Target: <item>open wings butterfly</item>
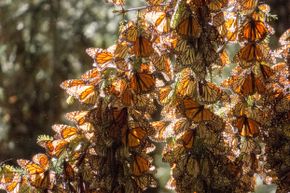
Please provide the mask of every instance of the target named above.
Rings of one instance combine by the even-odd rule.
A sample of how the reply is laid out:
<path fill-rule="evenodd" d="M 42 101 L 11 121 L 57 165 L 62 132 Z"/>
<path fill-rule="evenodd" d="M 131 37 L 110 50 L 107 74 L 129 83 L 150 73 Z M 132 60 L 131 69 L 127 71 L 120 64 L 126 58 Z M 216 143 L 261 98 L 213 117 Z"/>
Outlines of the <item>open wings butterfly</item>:
<path fill-rule="evenodd" d="M 50 190 L 53 188 L 55 181 L 55 174 L 54 172 L 49 170 L 49 166 L 50 162 L 49 158 L 44 154 L 37 154 L 33 156 L 32 161 L 20 159 L 21 160 L 17 160 L 18 164 L 24 169 L 26 170 L 29 176 L 29 181 L 31 185 L 37 188 L 45 189 Z"/>
<path fill-rule="evenodd" d="M 214 115 L 210 110 L 206 109 L 204 105 L 202 105 L 190 98 L 186 98 L 182 100 L 181 105 L 179 105 L 179 107 L 180 111 L 184 113 L 186 117 L 194 122 L 198 122 L 209 121 L 213 120 L 214 116 Z"/>
<path fill-rule="evenodd" d="M 251 19 L 244 25 L 241 31 L 242 32 L 240 35 L 242 40 L 245 40 L 253 42 L 255 41 L 259 41 L 263 40 L 267 36 L 268 32 L 264 22 L 257 20 Z"/>
<path fill-rule="evenodd" d="M 133 71 L 129 79 L 130 79 L 130 86 L 135 93 L 138 94 L 143 94 L 147 93 L 155 88 L 155 77 L 145 69 L 142 69 L 138 71 Z"/>
<path fill-rule="evenodd" d="M 259 134 L 259 130 L 260 124 L 256 121 L 244 115 L 240 116 L 239 116 L 236 121 L 236 124 L 235 124 L 238 129 L 241 136 L 248 137 L 255 137 Z"/>

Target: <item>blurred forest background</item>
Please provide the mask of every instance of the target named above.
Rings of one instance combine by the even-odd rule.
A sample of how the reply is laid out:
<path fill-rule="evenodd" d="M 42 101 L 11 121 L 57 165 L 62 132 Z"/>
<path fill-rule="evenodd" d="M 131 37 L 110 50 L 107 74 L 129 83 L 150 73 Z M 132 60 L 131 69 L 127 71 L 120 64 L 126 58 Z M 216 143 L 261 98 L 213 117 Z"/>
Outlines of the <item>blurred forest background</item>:
<path fill-rule="evenodd" d="M 68 0 L 64 1 L 58 0 L 0 0 L 0 163 L 8 159 L 14 161 L 18 158 L 31 158 L 31 154 L 42 151 L 36 143 L 37 136 L 41 134 L 51 134 L 51 125 L 55 123 L 63 123 L 63 114 L 71 110 L 82 108 L 78 106 L 70 106 L 66 104 L 66 96 L 59 86 L 62 81 L 76 77 L 91 67 L 92 61 L 90 57 L 86 55 L 85 49 L 89 47 L 101 47 L 106 48 L 117 39 L 118 23 L 122 18 L 112 12 L 114 8 L 102 0 Z M 275 36 L 272 40 L 272 46 L 277 47 L 277 39 L 290 25 L 290 0 L 270 0 L 265 2 L 271 5 L 272 13 L 278 16 L 278 20 L 269 22 L 276 31 Z M 142 0 L 128 2 L 128 6 L 132 7 L 142 5 Z"/>

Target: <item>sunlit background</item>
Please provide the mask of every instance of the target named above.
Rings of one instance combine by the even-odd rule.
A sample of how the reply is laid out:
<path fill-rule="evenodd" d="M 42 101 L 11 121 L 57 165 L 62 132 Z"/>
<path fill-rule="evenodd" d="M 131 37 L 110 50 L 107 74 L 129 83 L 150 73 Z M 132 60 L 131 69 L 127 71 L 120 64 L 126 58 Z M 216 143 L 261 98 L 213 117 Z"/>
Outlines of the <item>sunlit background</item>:
<path fill-rule="evenodd" d="M 86 55 L 85 49 L 89 47 L 100 47 L 105 48 L 114 43 L 117 38 L 118 24 L 122 17 L 112 12 L 115 8 L 101 0 L 25 0 L 0 0 L 0 163 L 15 163 L 16 158 L 30 158 L 34 154 L 43 150 L 36 143 L 36 139 L 39 134 L 51 134 L 51 125 L 55 123 L 64 123 L 63 114 L 74 109 L 84 108 L 79 105 L 69 106 L 66 102 L 66 95 L 58 86 L 64 80 L 77 77 L 91 67 L 92 62 L 90 57 Z M 271 40 L 271 46 L 277 47 L 277 39 L 290 25 L 290 0 L 271 0 L 266 2 L 272 6 L 272 13 L 278 16 L 278 20 L 269 22 L 276 30 L 275 36 Z M 157 176 L 164 176 L 163 185 L 168 178 L 169 173 L 159 155 L 156 160 L 159 166 Z M 143 5 L 141 0 L 127 2 L 128 8 Z"/>

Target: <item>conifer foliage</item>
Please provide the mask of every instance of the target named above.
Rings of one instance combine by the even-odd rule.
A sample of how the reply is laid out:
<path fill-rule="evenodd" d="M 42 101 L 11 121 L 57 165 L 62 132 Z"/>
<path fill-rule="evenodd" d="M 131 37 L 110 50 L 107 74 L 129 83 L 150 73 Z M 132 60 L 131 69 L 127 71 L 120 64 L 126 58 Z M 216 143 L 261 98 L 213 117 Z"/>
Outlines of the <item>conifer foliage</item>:
<path fill-rule="evenodd" d="M 77 78 L 64 81 L 61 86 L 69 95 L 68 102 L 79 101 L 86 109 L 67 113 L 66 118 L 72 125 L 58 124 L 53 125 L 54 136 L 39 136 L 37 144 L 44 148 L 46 152 L 34 155 L 31 160 L 17 159 L 19 167 L 2 165 L 0 175 L 0 187 L 8 192 L 105 193 L 134 193 L 143 192 L 149 188 L 158 187 L 152 155 L 156 142 L 166 142 L 162 159 L 171 166 L 171 178 L 167 185 L 178 193 L 197 192 L 237 192 L 247 192 L 254 191 L 257 179 L 261 178 L 265 184 L 278 184 L 278 192 L 289 192 L 290 165 L 289 148 L 290 94 L 289 96 L 290 38 L 289 29 L 280 39 L 281 48 L 274 50 L 269 49 L 269 36 L 275 32 L 267 23 L 272 17 L 269 6 L 256 0 L 147 0 L 145 6 L 131 9 L 126 9 L 124 0 L 110 0 L 116 7 L 116 12 L 124 16 L 120 24 L 119 36 L 114 45 L 106 49 L 100 48 L 89 48 L 85 51 L 93 59 L 93 68 Z M 232 65 L 233 62 L 237 64 L 230 77 L 218 85 L 211 81 L 213 77 L 226 66 Z M 226 49 L 231 43 L 241 46 L 231 62 Z M 127 12 L 136 12 L 136 20 L 129 21 L 125 20 Z M 160 116 L 155 116 L 161 111 Z"/>

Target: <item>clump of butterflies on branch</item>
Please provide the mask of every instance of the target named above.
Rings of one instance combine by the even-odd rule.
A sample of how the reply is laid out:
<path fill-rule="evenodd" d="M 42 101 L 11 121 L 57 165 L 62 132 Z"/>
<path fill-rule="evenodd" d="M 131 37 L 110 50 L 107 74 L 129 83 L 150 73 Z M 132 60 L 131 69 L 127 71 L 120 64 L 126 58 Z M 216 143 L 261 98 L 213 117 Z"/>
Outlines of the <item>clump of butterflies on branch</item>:
<path fill-rule="evenodd" d="M 84 110 L 67 113 L 65 117 L 71 124 L 56 124 L 52 126 L 55 136 L 42 135 L 38 137 L 37 144 L 44 148 L 46 152 L 34 155 L 31 160 L 17 159 L 18 167 L 2 164 L 0 174 L 0 188 L 10 193 L 42 192 L 65 193 L 136 193 L 148 191 L 158 187 L 153 159 L 155 144 L 161 142 L 166 143 L 162 156 L 164 161 L 171 165 L 171 178 L 166 187 L 181 193 L 193 192 L 210 193 L 242 193 L 254 191 L 258 177 L 264 185 L 277 184 L 277 192 L 290 192 L 290 96 L 289 92 L 290 44 L 290 30 L 286 31 L 279 40 L 280 47 L 275 50 L 269 48 L 269 37 L 275 32 L 267 22 L 274 18 L 268 5 L 256 0 L 146 0 L 146 5 L 135 8 L 127 8 L 124 0 L 109 0 L 116 7 L 114 13 L 124 16 L 120 23 L 119 36 L 114 45 L 106 49 L 100 48 L 89 48 L 85 51 L 93 60 L 93 68 L 77 78 L 64 81 L 61 86 L 69 95 L 68 101 L 77 100 L 84 106 Z M 218 84 L 211 81 L 229 66 L 233 67 L 230 77 Z M 229 56 L 228 49 L 232 44 L 241 47 L 233 57 Z M 128 21 L 125 16 L 130 12 L 136 13 L 136 19 Z"/>

